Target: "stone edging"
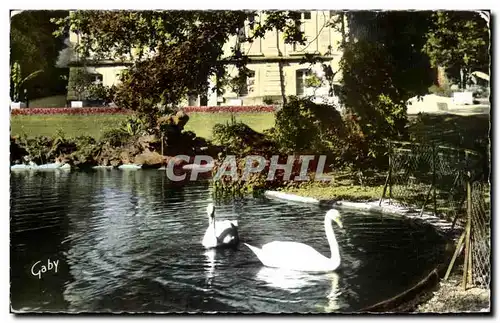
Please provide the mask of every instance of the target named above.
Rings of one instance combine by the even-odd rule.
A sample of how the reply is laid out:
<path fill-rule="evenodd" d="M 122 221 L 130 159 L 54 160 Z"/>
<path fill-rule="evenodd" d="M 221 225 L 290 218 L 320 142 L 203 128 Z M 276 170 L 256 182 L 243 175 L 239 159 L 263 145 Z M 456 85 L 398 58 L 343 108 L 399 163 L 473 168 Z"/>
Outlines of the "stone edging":
<path fill-rule="evenodd" d="M 431 225 L 441 232 L 448 232 L 452 227 L 452 223 L 436 216 L 431 212 L 424 211 L 421 216 L 421 210 L 406 207 L 396 202 L 389 203 L 387 199 L 383 200 L 379 207 L 379 201 L 361 202 L 356 202 L 332 200 L 321 200 L 309 197 L 303 197 L 298 195 L 277 191 L 272 191 L 268 190 L 263 193 L 265 197 L 296 202 L 321 205 L 322 206 L 328 206 L 349 209 L 369 211 L 377 212 L 385 214 L 400 215 L 413 219 L 427 223 Z M 454 230 L 461 229 L 457 222 L 455 226 Z"/>

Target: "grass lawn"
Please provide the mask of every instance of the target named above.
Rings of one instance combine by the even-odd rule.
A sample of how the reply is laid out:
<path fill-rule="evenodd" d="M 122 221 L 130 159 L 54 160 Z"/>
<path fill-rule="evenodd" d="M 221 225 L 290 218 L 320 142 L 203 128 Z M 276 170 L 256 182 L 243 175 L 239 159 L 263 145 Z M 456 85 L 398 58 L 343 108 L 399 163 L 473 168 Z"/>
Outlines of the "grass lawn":
<path fill-rule="evenodd" d="M 89 135 L 95 138 L 100 138 L 103 133 L 108 129 L 115 126 L 120 122 L 126 119 L 126 115 L 21 115 L 17 116 L 11 116 L 11 135 L 21 135 L 25 133 L 28 137 L 43 136 L 54 136 L 60 128 L 66 136 L 71 137 L 82 135 Z"/>
<path fill-rule="evenodd" d="M 127 118 L 125 115 L 20 115 L 11 117 L 11 135 L 21 135 L 24 133 L 30 137 L 42 135 L 47 136 L 54 136 L 59 128 L 69 137 L 81 135 L 89 135 L 95 138 L 100 138 L 104 131 L 115 126 Z M 231 115 L 234 115 L 235 119 L 244 122 L 256 131 L 260 132 L 274 126 L 274 113 L 190 113 L 190 119 L 186 125 L 185 130 L 193 131 L 200 137 L 204 137 L 210 140 L 213 127 L 216 123 L 224 123 L 231 120 Z"/>
<path fill-rule="evenodd" d="M 298 187 L 283 187 L 281 191 L 306 197 L 312 197 L 321 200 L 338 200 L 361 201 L 368 201 L 377 200 L 381 198 L 383 190 L 385 178 L 385 174 L 373 173 L 367 174 L 368 177 L 361 181 L 358 176 L 352 174 L 346 171 L 333 171 L 324 175 L 332 177 L 333 181 L 329 183 L 316 181 L 304 183 Z"/>
<path fill-rule="evenodd" d="M 50 136 L 55 134 L 58 129 L 62 129 L 67 136 L 83 135 L 90 135 L 98 139 L 106 129 L 116 125 L 125 119 L 125 115 L 30 115 L 26 116 L 11 116 L 11 134 L 18 135 L 25 133 L 30 137 L 40 135 Z M 458 147 L 473 149 L 477 148 L 476 141 L 480 139 L 487 140 L 489 133 L 489 115 L 467 116 L 443 115 L 427 115 L 417 126 L 414 121 L 410 123 L 410 132 L 425 141 L 437 140 L 442 144 L 446 144 Z M 274 126 L 275 122 L 273 113 L 190 113 L 190 119 L 184 129 L 195 132 L 198 136 L 211 139 L 213 126 L 217 123 L 224 123 L 230 121 L 232 114 L 237 121 L 242 121 L 256 131 L 261 132 Z"/>
<path fill-rule="evenodd" d="M 464 116 L 449 114 L 439 115 L 427 114 L 418 122 L 414 117 L 411 121 L 409 129 L 410 133 L 422 142 L 435 142 L 444 145 L 475 150 L 485 148 L 488 141 L 491 121 L 490 116 L 487 114 Z"/>
<path fill-rule="evenodd" d="M 350 185 L 341 185 L 335 184 L 327 185 L 318 183 L 299 188 L 288 188 L 281 190 L 288 193 L 306 197 L 312 197 L 321 200 L 337 200 L 360 201 L 368 201 L 377 200 L 381 198 L 383 191 L 383 185 L 372 186 Z"/>
<path fill-rule="evenodd" d="M 257 113 L 190 113 L 190 119 L 186 125 L 184 130 L 193 131 L 200 137 L 211 139 L 212 135 L 212 130 L 215 124 L 230 122 L 232 114 L 235 117 L 236 121 L 241 121 L 257 132 L 261 132 L 274 126 L 275 124 L 274 113 L 262 112 Z"/>

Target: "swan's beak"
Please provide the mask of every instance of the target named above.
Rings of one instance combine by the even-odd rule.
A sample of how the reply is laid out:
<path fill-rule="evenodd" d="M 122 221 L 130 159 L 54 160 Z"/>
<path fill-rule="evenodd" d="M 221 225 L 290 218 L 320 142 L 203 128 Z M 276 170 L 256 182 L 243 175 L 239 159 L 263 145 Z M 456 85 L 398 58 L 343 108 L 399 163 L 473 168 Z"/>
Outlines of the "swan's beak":
<path fill-rule="evenodd" d="M 337 218 L 334 218 L 334 220 L 340 228 L 343 228 L 343 224 L 340 218 L 339 217 L 335 217 Z"/>

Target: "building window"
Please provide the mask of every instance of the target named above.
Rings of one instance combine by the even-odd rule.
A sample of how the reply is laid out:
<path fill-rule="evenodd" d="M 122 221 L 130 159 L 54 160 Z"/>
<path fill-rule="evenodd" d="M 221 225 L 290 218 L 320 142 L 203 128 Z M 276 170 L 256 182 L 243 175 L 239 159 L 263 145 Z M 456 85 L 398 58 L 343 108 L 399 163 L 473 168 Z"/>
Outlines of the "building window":
<path fill-rule="evenodd" d="M 240 92 L 240 96 L 245 96 L 250 94 L 254 92 L 255 86 L 255 72 L 253 71 L 248 71 L 248 73 L 246 77 L 246 81 L 245 82 L 241 88 Z"/>
<path fill-rule="evenodd" d="M 297 70 L 296 73 L 296 94 L 297 96 L 301 96 L 305 94 L 306 84 L 306 80 L 311 74 L 310 70 L 304 69 L 302 70 Z"/>
<path fill-rule="evenodd" d="M 310 11 L 306 11 L 302 13 L 302 19 L 306 20 L 310 20 L 311 18 L 311 13 Z"/>
<path fill-rule="evenodd" d="M 246 41 L 246 35 L 245 24 L 242 24 L 238 29 L 237 37 L 237 41 L 238 45 L 241 43 Z"/>
<path fill-rule="evenodd" d="M 197 106 L 198 104 L 198 96 L 196 95 L 189 95 L 188 98 L 188 105 L 191 106 Z"/>
<path fill-rule="evenodd" d="M 102 84 L 103 82 L 103 75 L 98 73 L 93 73 L 91 76 L 92 83 L 97 84 Z"/>
<path fill-rule="evenodd" d="M 249 24 L 251 28 L 252 28 L 255 23 L 255 16 L 253 15 L 251 15 L 248 19 Z"/>

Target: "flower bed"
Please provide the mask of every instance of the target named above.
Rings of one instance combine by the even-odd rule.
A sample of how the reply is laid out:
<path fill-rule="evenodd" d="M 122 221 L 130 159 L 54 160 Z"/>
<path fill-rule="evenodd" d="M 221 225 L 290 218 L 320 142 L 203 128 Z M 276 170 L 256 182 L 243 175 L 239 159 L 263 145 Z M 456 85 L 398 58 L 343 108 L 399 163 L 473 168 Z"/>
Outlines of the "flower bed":
<path fill-rule="evenodd" d="M 126 114 L 131 113 L 131 111 L 119 108 L 101 107 L 91 107 L 87 108 L 36 108 L 14 109 L 11 110 L 11 115 L 52 115 L 61 114 L 76 115 L 99 114 Z M 204 113 L 225 113 L 229 112 L 236 113 L 249 113 L 272 112 L 276 111 L 274 106 L 201 106 L 203 107 L 195 106 L 189 106 L 181 108 L 187 113 L 199 112 Z"/>
<path fill-rule="evenodd" d="M 77 115 L 84 115 L 107 114 L 127 114 L 132 112 L 124 109 L 116 108 L 100 107 L 98 108 L 36 108 L 14 109 L 11 110 L 11 115 L 57 115 L 62 114 Z"/>
<path fill-rule="evenodd" d="M 194 112 L 218 113 L 225 113 L 230 112 L 239 113 L 266 112 L 275 112 L 275 106 L 189 106 L 182 109 L 187 113 Z"/>

